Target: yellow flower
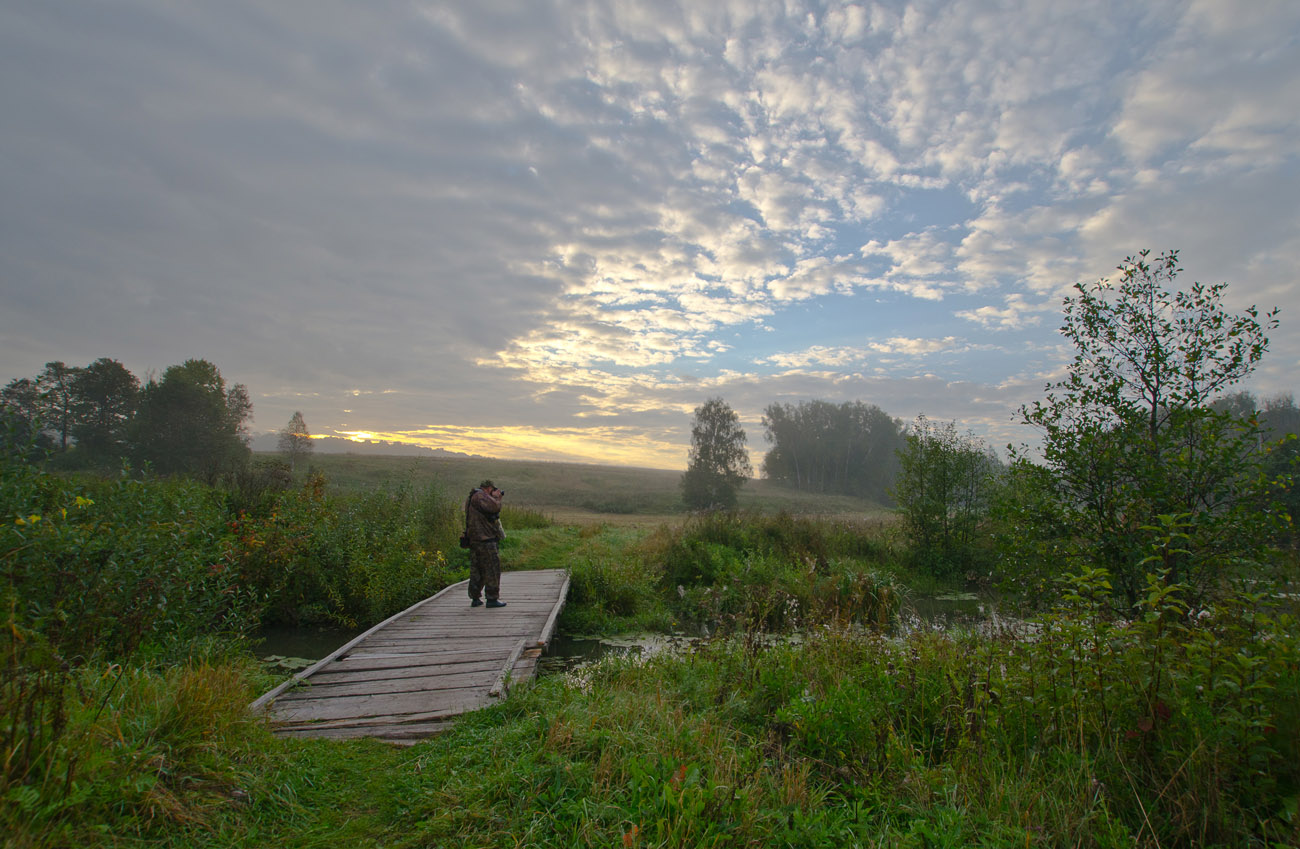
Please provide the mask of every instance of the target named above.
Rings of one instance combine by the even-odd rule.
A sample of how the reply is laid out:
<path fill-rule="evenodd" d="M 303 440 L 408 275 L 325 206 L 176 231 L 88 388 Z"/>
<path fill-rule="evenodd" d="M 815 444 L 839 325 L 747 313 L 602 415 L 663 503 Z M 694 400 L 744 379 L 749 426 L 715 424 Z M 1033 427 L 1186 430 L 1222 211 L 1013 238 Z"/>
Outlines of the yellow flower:
<path fill-rule="evenodd" d="M 76 496 L 75 503 L 77 507 L 81 507 L 93 505 L 94 501 L 91 499 L 80 496 Z"/>

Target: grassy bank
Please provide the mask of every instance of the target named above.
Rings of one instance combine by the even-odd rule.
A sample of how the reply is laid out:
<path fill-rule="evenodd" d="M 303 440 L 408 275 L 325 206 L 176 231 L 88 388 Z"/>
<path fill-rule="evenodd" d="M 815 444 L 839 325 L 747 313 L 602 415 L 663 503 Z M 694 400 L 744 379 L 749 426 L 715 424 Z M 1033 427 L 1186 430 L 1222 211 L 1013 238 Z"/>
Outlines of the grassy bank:
<path fill-rule="evenodd" d="M 831 627 L 800 644 L 766 648 L 738 636 L 686 657 L 610 660 L 527 688 L 502 706 L 467 717 L 446 735 L 404 750 L 371 743 L 274 740 L 242 707 L 265 682 L 248 665 L 195 663 L 167 673 L 135 674 L 83 732 L 101 754 L 73 790 L 67 815 L 41 820 L 38 811 L 10 836 L 13 846 L 319 847 L 826 846 L 1281 846 L 1294 844 L 1297 751 L 1295 641 L 1274 623 L 1254 622 L 1274 645 L 1250 670 L 1225 668 L 1205 695 L 1204 652 L 1244 622 L 1241 609 L 1226 612 L 1209 636 L 1162 658 L 1162 684 L 1150 690 L 1148 651 L 1160 643 L 1156 629 L 1101 630 L 1107 648 L 1098 656 L 1070 620 L 1057 620 L 1046 640 L 919 634 L 898 642 Z M 87 689 L 88 707 L 111 685 L 103 679 Z M 1225 660 L 1244 646 L 1219 644 Z"/>

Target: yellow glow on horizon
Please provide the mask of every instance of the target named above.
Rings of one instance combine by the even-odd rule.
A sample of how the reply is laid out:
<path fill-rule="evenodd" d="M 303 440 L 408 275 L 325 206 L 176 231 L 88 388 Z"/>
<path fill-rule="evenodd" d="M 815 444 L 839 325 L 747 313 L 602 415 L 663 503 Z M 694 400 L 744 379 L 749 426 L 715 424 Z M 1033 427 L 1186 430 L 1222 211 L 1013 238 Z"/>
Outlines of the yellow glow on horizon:
<path fill-rule="evenodd" d="M 382 441 L 496 458 L 631 466 L 674 470 L 686 468 L 687 446 L 668 441 L 660 435 L 637 429 L 622 427 L 568 428 L 541 428 L 518 426 L 494 427 L 465 427 L 434 425 L 416 430 L 398 431 L 335 431 L 337 435 L 355 442 Z"/>

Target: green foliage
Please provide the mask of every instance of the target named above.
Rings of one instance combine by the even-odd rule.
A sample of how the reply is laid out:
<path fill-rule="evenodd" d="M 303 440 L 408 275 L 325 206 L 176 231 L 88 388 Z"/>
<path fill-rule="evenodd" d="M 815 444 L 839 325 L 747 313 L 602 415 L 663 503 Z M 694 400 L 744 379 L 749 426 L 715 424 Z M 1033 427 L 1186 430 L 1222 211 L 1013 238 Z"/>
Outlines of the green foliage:
<path fill-rule="evenodd" d="M 135 410 L 140 389 L 138 379 L 118 361 L 107 358 L 100 358 L 77 372 L 72 382 L 73 408 L 74 417 L 71 431 L 77 442 L 77 451 L 87 455 L 90 462 L 114 461 L 126 454 L 128 426 Z"/>
<path fill-rule="evenodd" d="M 66 680 L 64 729 L 57 738 L 45 741 L 38 765 L 0 799 L 0 830 L 6 833 L 5 846 L 88 846 L 110 838 L 115 841 L 157 839 L 189 829 L 210 827 L 213 821 L 249 798 L 251 754 L 272 744 L 265 725 L 246 710 L 260 680 L 252 680 L 246 661 L 197 657 L 164 669 L 92 664 L 69 673 Z"/>
<path fill-rule="evenodd" d="M 252 404 L 242 383 L 228 386 L 216 366 L 205 360 L 188 360 L 181 365 L 169 367 L 158 381 L 150 380 L 141 391 L 139 407 L 131 425 L 131 441 L 136 461 L 149 465 L 160 474 L 193 476 L 211 483 L 241 468 L 249 459 L 243 424 L 252 413 Z"/>
<path fill-rule="evenodd" d="M 7 463 L 0 478 L 0 561 L 3 565 L 5 605 L 15 629 L 40 634 L 60 657 L 129 657 L 143 645 L 166 641 L 184 642 L 199 635 L 241 630 L 247 622 L 249 598 L 231 573 L 231 540 L 224 530 L 224 503 L 219 493 L 189 482 L 145 482 L 128 479 L 71 481 L 43 473 L 25 464 Z"/>
<path fill-rule="evenodd" d="M 190 816 L 176 795 L 198 781 L 182 765 L 191 749 L 207 751 L 207 742 L 186 738 L 205 729 L 202 710 L 192 717 L 188 699 L 209 699 L 207 672 L 162 694 L 156 725 L 128 737 L 144 735 L 142 752 L 118 751 L 107 767 L 99 757 L 104 725 L 130 712 L 121 699 L 140 697 L 152 684 L 148 669 L 202 653 L 214 639 L 232 653 L 262 616 L 370 625 L 456 580 L 437 547 L 459 533 L 458 506 L 430 490 L 417 497 L 409 486 L 344 498 L 325 498 L 323 479 L 310 479 L 301 491 L 249 482 L 245 490 L 230 494 L 186 480 L 72 479 L 51 474 L 27 460 L 30 444 L 0 454 L 0 673 L 0 798 L 17 807 L 5 811 L 33 828 L 61 822 L 95 804 L 96 775 L 136 788 L 106 804 L 172 823 L 173 806 Z M 114 682 L 102 690 L 97 674 Z M 241 692 L 240 711 L 250 698 Z M 232 517 L 228 506 L 243 505 Z"/>
<path fill-rule="evenodd" d="M 1053 546 L 1102 563 L 1110 570 L 1117 595 L 1129 606 L 1138 604 L 1143 584 L 1142 560 L 1154 539 L 1150 530 L 1159 514 L 1185 516 L 1190 540 L 1171 567 L 1174 578 L 1204 595 L 1245 560 L 1258 560 L 1262 543 L 1277 536 L 1281 513 L 1267 509 L 1272 487 L 1262 472 L 1258 425 L 1211 408 L 1216 396 L 1251 373 L 1267 349 L 1266 331 L 1277 326 L 1273 312 L 1261 318 L 1253 307 L 1233 316 L 1220 305 L 1227 284 L 1172 288 L 1178 269 L 1176 251 L 1148 261 L 1146 251 L 1123 262 L 1119 284 L 1076 285 L 1077 296 L 1066 299 L 1063 333 L 1077 351 L 1066 378 L 1049 387 L 1046 398 L 1021 409 L 1023 420 L 1043 433 L 1043 460 L 1052 474 L 1031 498 L 1049 498 L 1059 505 L 1048 528 L 1006 523 L 1013 539 L 1027 533 L 1041 542 L 1064 530 Z M 1043 562 L 1038 568 L 1059 572 L 1061 563 Z"/>
<path fill-rule="evenodd" d="M 253 599 L 232 571 L 232 541 L 224 529 L 224 504 L 218 493 L 188 482 L 149 483 L 127 479 L 72 481 L 44 473 L 20 457 L 0 457 L 0 609 L 3 614 L 0 643 L 0 797 L 9 797 L 36 822 L 78 803 L 87 787 L 75 785 L 82 756 L 77 754 L 78 712 L 76 701 L 86 669 L 112 662 L 136 663 L 182 656 L 193 643 L 216 636 L 234 640 L 252 623 Z"/>
<path fill-rule="evenodd" d="M 688 507 L 695 509 L 730 509 L 736 506 L 739 489 L 752 472 L 747 452 L 745 431 L 740 427 L 738 415 L 720 398 L 712 398 L 695 409 L 687 470 L 682 477 L 683 498 Z"/>
<path fill-rule="evenodd" d="M 263 617 L 266 622 L 331 623 L 354 627 L 373 625 L 458 579 L 442 552 L 451 548 L 460 532 L 456 505 L 433 488 L 418 496 L 410 485 L 343 496 L 326 495 L 324 478 L 312 475 L 301 489 L 280 493 L 258 512 L 240 512 L 229 525 L 235 536 L 234 559 L 242 584 L 254 592 L 263 606 Z"/>
<path fill-rule="evenodd" d="M 659 574 L 658 585 L 681 619 L 712 629 L 741 632 L 757 637 L 767 632 L 786 632 L 833 622 L 857 622 L 881 627 L 894 620 L 901 598 L 892 580 L 884 576 L 885 568 L 892 565 L 889 551 L 868 528 L 802 517 L 712 513 L 696 517 L 677 529 L 664 528 L 646 541 L 642 551 L 648 568 Z"/>
<path fill-rule="evenodd" d="M 942 576 L 965 574 L 984 565 L 987 556 L 976 535 L 988 514 L 990 494 L 1001 466 L 989 449 L 972 436 L 958 434 L 954 423 L 934 425 L 922 415 L 907 435 L 905 448 L 899 454 L 900 471 L 895 484 L 895 496 L 907 535 L 914 565 L 931 574 Z"/>
<path fill-rule="evenodd" d="M 1167 569 L 1187 540 L 1181 520 L 1170 516 L 1153 527 L 1142 597 L 1133 620 L 1113 618 L 1110 572 L 1094 566 L 1060 582 L 1057 609 L 1030 622 L 950 634 L 924 630 L 896 637 L 848 624 L 829 607 L 797 616 L 805 638 L 768 643 L 743 630 L 686 654 L 613 658 L 515 690 L 501 706 L 464 717 L 446 734 L 409 749 L 357 742 L 274 740 L 243 708 L 265 685 L 244 664 L 202 655 L 175 668 L 87 666 L 67 680 L 63 741 L 26 781 L 0 795 L 0 828 L 16 846 L 146 844 L 197 847 L 370 845 L 421 846 L 1080 846 L 1294 845 L 1300 837 L 1293 800 L 1300 782 L 1300 636 L 1288 599 L 1247 584 L 1204 607 Z M 815 596 L 831 599 L 864 558 L 889 556 L 876 535 L 863 543 L 861 529 L 805 519 L 712 516 L 650 535 L 612 525 L 530 528 L 511 535 L 514 555 L 532 564 L 574 562 L 572 607 L 649 605 L 659 556 L 704 546 L 718 553 L 726 579 L 743 587 L 730 599 L 739 625 L 788 602 L 806 582 Z M 395 510 L 392 490 L 372 510 Z M 426 492 L 406 503 L 443 503 Z"/>

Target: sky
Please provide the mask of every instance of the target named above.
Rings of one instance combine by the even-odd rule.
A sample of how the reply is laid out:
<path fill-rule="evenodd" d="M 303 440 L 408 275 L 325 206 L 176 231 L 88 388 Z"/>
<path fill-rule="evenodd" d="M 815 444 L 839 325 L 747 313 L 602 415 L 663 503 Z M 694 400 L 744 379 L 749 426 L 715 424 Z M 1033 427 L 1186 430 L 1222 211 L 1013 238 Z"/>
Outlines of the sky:
<path fill-rule="evenodd" d="M 1293 0 L 861 2 L 794 0 L 537 0 L 446 2 L 266 0 L 0 0 L 0 380 L 35 376 L 49 360 L 81 365 L 110 356 L 144 379 L 192 357 L 208 359 L 253 398 L 252 434 L 278 431 L 300 410 L 312 434 L 392 441 L 496 457 L 685 469 L 693 408 L 720 396 L 740 415 L 756 469 L 765 450 L 761 411 L 772 403 L 866 401 L 899 418 L 950 421 L 996 447 L 1033 441 L 1016 412 L 1062 375 L 1072 353 L 1059 333 L 1062 298 L 1141 250 L 1180 250 L 1183 284 L 1228 282 L 1227 307 L 1282 308 L 1266 359 L 1244 388 L 1266 398 L 1300 389 L 1300 3 Z"/>

